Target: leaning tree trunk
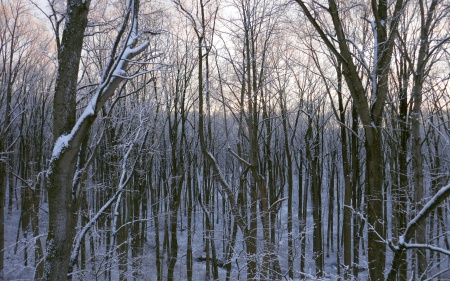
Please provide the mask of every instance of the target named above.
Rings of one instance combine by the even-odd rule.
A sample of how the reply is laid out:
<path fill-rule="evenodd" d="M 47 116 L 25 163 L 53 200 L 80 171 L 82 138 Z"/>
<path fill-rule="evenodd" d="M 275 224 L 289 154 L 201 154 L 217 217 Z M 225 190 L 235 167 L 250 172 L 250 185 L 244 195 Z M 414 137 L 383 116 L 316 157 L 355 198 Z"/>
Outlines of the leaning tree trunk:
<path fill-rule="evenodd" d="M 102 77 L 97 91 L 77 121 L 76 118 L 76 98 L 78 71 L 81 56 L 84 34 L 88 21 L 87 17 L 90 4 L 90 0 L 68 0 L 67 7 L 66 22 L 61 43 L 58 41 L 58 66 L 53 109 L 53 132 L 55 143 L 47 175 L 48 184 L 49 224 L 49 230 L 47 240 L 47 252 L 44 269 L 44 280 L 66 280 L 69 268 L 72 244 L 74 239 L 76 222 L 77 197 L 80 193 L 78 186 L 86 166 L 79 167 L 77 159 L 83 142 L 89 135 L 89 131 L 98 113 L 109 98 L 114 94 L 116 89 L 125 78 L 126 70 L 131 58 L 140 53 L 149 45 L 147 41 L 136 47 L 138 30 L 137 20 L 139 0 L 131 0 L 120 30 L 113 45 L 111 57 Z M 118 53 L 118 48 L 125 35 L 129 20 L 133 23 L 125 43 L 125 49 Z M 121 72 L 125 75 L 115 75 Z"/>

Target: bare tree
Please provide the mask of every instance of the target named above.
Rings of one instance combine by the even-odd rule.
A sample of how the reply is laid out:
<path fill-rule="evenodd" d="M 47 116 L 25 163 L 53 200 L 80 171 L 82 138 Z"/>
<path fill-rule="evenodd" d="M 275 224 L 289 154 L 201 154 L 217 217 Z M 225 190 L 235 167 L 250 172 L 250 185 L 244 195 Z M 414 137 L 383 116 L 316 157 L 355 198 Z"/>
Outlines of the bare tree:
<path fill-rule="evenodd" d="M 67 4 L 67 12 L 65 16 L 65 27 L 58 50 L 58 66 L 53 109 L 53 131 L 55 143 L 51 159 L 50 167 L 47 173 L 48 183 L 49 211 L 49 231 L 47 241 L 47 251 L 45 265 L 44 280 L 63 280 L 67 279 L 72 242 L 75 234 L 77 202 L 80 192 L 77 185 L 78 179 L 87 167 L 78 167 L 80 153 L 84 140 L 88 137 L 90 128 L 95 119 L 97 114 L 108 99 L 114 94 L 115 90 L 122 81 L 129 78 L 126 73 L 127 67 L 131 58 L 145 49 L 149 43 L 145 42 L 136 47 L 139 36 L 138 23 L 139 1 L 135 0 L 130 1 L 124 16 L 123 26 L 119 31 L 111 52 L 110 60 L 104 71 L 100 84 L 94 96 L 78 119 L 76 117 L 76 100 L 78 71 L 85 30 L 87 26 L 90 1 L 70 0 Z M 129 32 L 126 32 L 126 26 L 130 26 Z"/>
<path fill-rule="evenodd" d="M 333 0 L 328 0 L 328 7 L 323 6 L 319 7 L 307 5 L 305 1 L 296 0 L 304 13 L 319 35 L 321 39 L 342 65 L 342 72 L 352 97 L 356 109 L 364 127 L 366 156 L 366 196 L 367 200 L 366 211 L 368 226 L 368 259 L 370 276 L 371 280 L 384 280 L 385 256 L 386 250 L 384 244 L 380 242 L 380 237 L 385 237 L 385 232 L 386 225 L 383 219 L 383 211 L 384 201 L 383 192 L 384 172 L 383 165 L 382 132 L 383 111 L 388 92 L 388 77 L 394 42 L 397 32 L 398 21 L 401 16 L 404 1 L 400 0 L 395 2 L 393 11 L 390 15 L 386 1 L 371 1 L 371 22 L 374 36 L 373 37 L 374 55 L 372 69 L 361 60 L 371 77 L 372 89 L 371 97 L 368 96 L 364 85 L 363 78 L 359 74 L 353 58 L 360 56 L 351 52 L 351 39 L 344 29 L 341 9 L 346 7 Z M 328 18 L 322 21 L 317 20 L 315 16 L 317 9 L 323 9 Z M 328 31 L 331 26 L 336 36 L 336 42 Z M 327 23 L 328 19 L 332 22 L 329 27 Z"/>

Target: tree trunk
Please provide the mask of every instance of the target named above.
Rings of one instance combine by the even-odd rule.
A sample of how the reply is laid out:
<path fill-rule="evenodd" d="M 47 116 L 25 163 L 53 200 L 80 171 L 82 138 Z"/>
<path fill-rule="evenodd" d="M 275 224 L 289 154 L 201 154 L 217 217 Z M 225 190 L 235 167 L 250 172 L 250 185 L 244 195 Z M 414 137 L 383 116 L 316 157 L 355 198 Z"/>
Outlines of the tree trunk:
<path fill-rule="evenodd" d="M 177 228 L 178 222 L 177 223 L 178 213 L 178 208 L 180 200 L 178 190 L 174 189 L 172 191 L 172 196 L 170 206 L 170 221 L 169 225 L 170 241 L 169 249 L 168 258 L 167 280 L 170 281 L 174 280 L 174 271 L 177 260 L 178 250 Z"/>
<path fill-rule="evenodd" d="M 386 247 L 384 243 L 379 243 L 380 237 L 386 237 L 386 226 L 383 219 L 383 208 L 384 204 L 382 190 L 383 192 L 384 175 L 382 143 L 381 138 L 381 130 L 377 130 L 372 141 L 366 140 L 365 146 L 366 150 L 366 188 L 368 231 L 368 254 L 370 277 L 373 281 L 384 280 L 385 258 Z"/>
<path fill-rule="evenodd" d="M 322 220 L 321 199 L 322 201 L 321 195 L 322 189 L 320 173 L 319 146 L 319 132 L 313 133 L 313 120 L 308 116 L 308 128 L 305 136 L 306 144 L 306 156 L 310 163 L 310 174 L 308 175 L 311 180 L 311 194 L 313 214 L 313 248 L 316 271 L 316 277 L 322 277 L 324 272 L 323 234 L 322 225 Z"/>
<path fill-rule="evenodd" d="M 143 247 L 142 249 L 143 241 L 143 236 L 141 236 L 141 229 L 143 222 L 145 219 L 143 216 L 143 211 L 141 214 L 141 206 L 144 194 L 143 182 L 137 172 L 134 172 L 134 189 L 131 195 L 132 199 L 130 200 L 132 205 L 131 210 L 131 223 L 132 221 L 131 230 L 131 242 L 132 262 L 133 280 L 140 280 L 143 278 L 142 267 L 142 260 Z"/>
<path fill-rule="evenodd" d="M 315 154 L 312 161 L 312 167 L 311 171 L 312 175 L 312 181 L 311 190 L 313 206 L 313 219 L 314 223 L 313 234 L 313 246 L 314 256 L 316 267 L 316 277 L 322 277 L 324 273 L 324 262 L 323 239 L 322 209 L 322 189 L 321 178 L 319 174 L 321 170 L 319 166 L 321 161 L 319 161 L 319 156 Z"/>
<path fill-rule="evenodd" d="M 5 229 L 4 227 L 5 225 L 5 212 L 4 214 L 5 208 L 5 198 L 6 184 L 5 186 L 6 180 L 6 165 L 7 164 L 2 161 L 0 161 L 0 249 L 5 249 L 4 233 Z M 4 263 L 4 250 L 0 250 L 0 279 L 4 278 L 3 277 Z M 0 153 L 4 151 L 4 145 L 3 138 L 0 138 Z"/>
<path fill-rule="evenodd" d="M 294 279 L 293 268 L 294 255 L 293 236 L 293 162 L 289 143 L 287 118 L 288 120 L 286 105 L 286 99 L 282 97 L 280 91 L 280 96 L 282 119 L 284 142 L 284 147 L 286 155 L 287 175 L 287 182 L 288 194 L 287 192 L 288 200 L 287 220 L 288 242 L 288 276 L 290 279 Z M 301 204 L 300 200 L 298 203 Z"/>
<path fill-rule="evenodd" d="M 356 211 L 362 211 L 360 206 L 363 206 L 362 197 L 362 193 L 360 182 L 360 160 L 358 156 L 359 154 L 359 142 L 357 136 L 351 135 L 351 156 L 352 178 L 351 182 L 352 184 L 352 208 Z M 363 226 L 363 221 L 360 216 L 357 214 L 353 216 L 354 223 L 353 226 L 353 277 L 358 279 L 360 254 L 360 242 L 362 238 Z M 352 128 L 353 132 L 358 132 L 358 115 L 355 107 L 352 105 Z"/>
<path fill-rule="evenodd" d="M 327 206 L 328 210 L 327 229 L 327 235 L 326 239 L 327 243 L 326 254 L 327 259 L 330 255 L 330 250 L 333 251 L 333 247 L 334 237 L 335 233 L 333 228 L 334 226 L 334 212 L 335 200 L 334 195 L 335 187 L 334 183 L 335 179 L 334 163 L 335 159 L 335 151 L 330 152 L 332 155 L 329 163 L 328 170 L 329 181 L 328 184 L 328 202 Z M 337 241 L 338 245 L 340 242 L 338 239 Z M 337 234 L 337 239 L 339 236 Z M 339 226 L 338 229 L 339 231 Z"/>
<path fill-rule="evenodd" d="M 432 29 L 433 16 L 439 1 L 433 0 L 429 5 L 428 11 L 425 10 L 427 5 L 425 5 L 423 0 L 419 1 L 421 21 L 420 44 L 417 61 L 416 70 L 414 74 L 414 82 L 412 91 L 413 105 L 411 116 L 412 159 L 412 163 L 414 183 L 414 194 L 415 208 L 416 212 L 422 209 L 424 196 L 424 182 L 422 146 L 421 123 L 422 91 L 425 78 L 427 71 L 427 61 L 429 58 L 429 39 Z M 417 261 L 418 278 L 422 279 L 426 279 L 427 264 L 426 251 L 422 249 L 418 249 L 416 253 Z M 424 219 L 417 228 L 416 233 L 415 242 L 421 244 L 426 244 L 426 222 Z"/>
<path fill-rule="evenodd" d="M 44 280 L 67 280 L 72 242 L 75 234 L 76 218 L 75 212 L 77 208 L 72 200 L 72 183 L 75 173 L 77 149 L 73 149 L 52 162 L 48 176 L 49 230 L 47 240 L 47 254 L 45 264 Z M 84 35 L 87 24 L 87 18 L 90 1 L 80 0 L 69 0 L 67 10 L 66 23 L 58 53 L 58 76 L 56 81 L 53 111 L 53 135 L 55 139 L 70 132 L 75 123 L 76 115 L 76 95 L 78 71 Z"/>
<path fill-rule="evenodd" d="M 193 199 L 194 182 L 193 181 L 195 170 L 192 166 L 189 166 L 187 178 L 187 189 L 186 193 L 187 199 L 186 197 L 187 203 L 187 242 L 186 259 L 186 263 L 187 281 L 193 281 L 193 259 L 192 238 L 192 234 L 194 233 L 195 229 L 192 223 L 192 215 L 194 206 L 193 203 L 195 202 Z M 192 163 L 192 159 L 189 159 L 189 163 Z"/>
<path fill-rule="evenodd" d="M 116 236 L 117 246 L 115 246 L 113 242 L 111 247 L 115 247 L 114 251 L 118 254 L 117 255 L 118 266 L 117 264 L 119 279 L 121 281 L 127 280 L 128 265 L 128 261 L 129 243 L 128 244 L 129 228 L 130 206 L 130 198 L 129 194 L 123 194 L 122 197 L 121 203 L 118 209 L 118 215 Z"/>
<path fill-rule="evenodd" d="M 307 215 L 308 199 L 309 187 L 310 183 L 309 176 L 306 176 L 306 182 L 303 184 L 303 156 L 300 150 L 299 162 L 300 162 L 297 168 L 299 173 L 298 192 L 298 212 L 299 222 L 300 244 L 300 272 L 305 273 L 306 253 L 306 225 Z M 306 167 L 306 175 L 308 175 L 309 171 L 309 167 Z"/>
<path fill-rule="evenodd" d="M 159 200 L 158 193 L 156 189 L 157 188 L 153 183 L 153 174 L 152 172 L 154 168 L 150 167 L 148 178 L 149 178 L 150 192 L 151 203 L 152 213 L 154 224 L 155 234 L 154 232 L 155 238 L 155 248 L 156 270 L 156 275 L 157 281 L 162 281 L 162 266 L 160 248 L 160 238 L 159 231 L 160 233 L 159 213 L 159 209 L 160 205 Z M 150 161 L 150 165 L 153 165 L 153 161 Z"/>
<path fill-rule="evenodd" d="M 394 233 L 396 236 L 400 236 L 406 230 L 407 222 L 407 205 L 408 199 L 407 195 L 410 191 L 409 189 L 408 168 L 408 141 L 410 137 L 410 132 L 408 116 L 408 102 L 407 87 L 408 79 L 406 59 L 402 58 L 400 62 L 399 85 L 400 83 L 399 100 L 399 124 L 400 134 L 399 132 L 400 143 L 398 151 L 398 183 L 393 193 L 393 197 L 396 201 L 393 205 L 394 213 L 394 217 L 396 221 L 396 227 Z M 402 253 L 398 270 L 397 277 L 399 281 L 407 281 L 407 266 L 406 253 Z"/>
<path fill-rule="evenodd" d="M 55 169 L 49 179 L 48 188 L 49 220 L 49 231 L 47 239 L 47 253 L 44 276 L 44 280 L 67 280 L 67 275 L 69 267 L 71 248 L 76 229 L 76 217 L 75 213 L 76 209 L 71 199 L 72 193 L 71 189 L 74 172 L 67 168 L 73 160 L 66 162 L 67 167 L 59 167 L 59 169 Z"/>

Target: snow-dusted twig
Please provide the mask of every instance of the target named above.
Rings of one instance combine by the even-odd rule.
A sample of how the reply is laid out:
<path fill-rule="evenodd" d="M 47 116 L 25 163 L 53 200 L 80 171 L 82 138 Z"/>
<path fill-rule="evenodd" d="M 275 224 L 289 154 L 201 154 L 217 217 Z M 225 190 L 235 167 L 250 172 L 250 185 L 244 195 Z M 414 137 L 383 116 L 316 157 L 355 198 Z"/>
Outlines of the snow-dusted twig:
<path fill-rule="evenodd" d="M 436 280 L 437 277 L 450 270 L 450 267 L 448 267 L 436 273 L 432 276 L 424 280 L 427 281 Z"/>
<path fill-rule="evenodd" d="M 121 78 L 125 80 L 130 80 L 140 76 L 143 75 L 154 72 L 159 69 L 161 68 L 159 67 L 145 71 L 139 72 L 132 75 L 128 75 L 128 76 L 124 74 L 126 72 L 121 73 L 117 73 L 113 74 L 116 78 L 117 77 Z"/>
<path fill-rule="evenodd" d="M 232 147 L 228 147 L 228 151 L 241 162 L 246 166 L 251 166 L 251 164 L 247 161 L 241 157 L 235 152 L 230 148 Z"/>
<path fill-rule="evenodd" d="M 404 233 L 399 240 L 399 245 L 402 240 L 405 244 L 411 238 L 412 234 L 416 229 L 422 220 L 423 221 L 436 207 L 450 196 L 450 183 L 440 189 L 425 205 L 420 211 L 408 224 L 406 229 Z"/>
<path fill-rule="evenodd" d="M 269 208 L 269 211 L 271 211 L 275 209 L 278 209 L 279 205 L 280 204 L 289 198 L 287 197 L 283 197 L 285 198 L 281 198 L 277 200 L 273 203 L 271 205 Z"/>
<path fill-rule="evenodd" d="M 367 62 L 365 57 L 364 52 L 352 39 L 348 38 L 345 39 L 355 48 L 359 55 L 359 59 L 355 56 L 356 59 L 361 62 L 362 65 L 367 72 L 370 72 L 370 68 L 368 63 Z"/>
<path fill-rule="evenodd" d="M 228 198 L 230 203 L 232 212 L 235 217 L 236 217 L 238 225 L 243 229 L 246 227 L 243 220 L 242 216 L 240 214 L 239 209 L 235 201 L 235 197 L 231 187 L 227 181 L 215 158 L 212 154 L 212 153 L 208 151 L 205 148 L 204 154 L 205 153 L 207 158 L 211 162 L 213 169 L 217 176 L 222 188 L 220 190 L 221 193 L 225 193 L 225 194 Z"/>
<path fill-rule="evenodd" d="M 413 244 L 407 243 L 405 243 L 404 246 L 405 249 L 427 249 L 433 251 L 442 253 L 442 254 L 450 256 L 450 251 L 446 249 L 427 244 L 419 244 L 411 243 Z"/>

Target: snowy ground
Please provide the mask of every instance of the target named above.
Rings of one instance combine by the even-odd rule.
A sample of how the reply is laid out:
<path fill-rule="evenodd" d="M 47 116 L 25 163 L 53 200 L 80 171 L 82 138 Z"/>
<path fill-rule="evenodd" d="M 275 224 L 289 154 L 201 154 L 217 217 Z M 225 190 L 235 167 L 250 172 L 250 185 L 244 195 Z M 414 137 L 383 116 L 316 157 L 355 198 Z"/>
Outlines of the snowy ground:
<path fill-rule="evenodd" d="M 22 233 L 17 232 L 20 221 L 20 210 L 14 208 L 11 214 L 6 216 L 5 235 L 5 262 L 6 266 L 4 280 L 32 280 L 34 271 L 34 255 L 32 239 L 25 240 Z M 300 245 L 296 213 L 294 213 L 295 245 L 295 251 L 294 270 L 297 281 L 302 276 L 308 280 L 314 280 L 315 270 L 312 248 L 312 221 L 308 220 L 306 240 L 306 272 L 299 273 L 299 263 Z M 148 228 L 148 239 L 142 260 L 142 280 L 151 281 L 156 280 L 156 273 L 154 230 L 153 224 L 149 221 Z M 278 255 L 284 276 L 284 280 L 288 280 L 287 275 L 287 210 L 285 206 L 280 211 L 276 229 L 278 245 Z M 186 259 L 187 233 L 184 225 L 180 225 L 178 235 L 178 258 L 175 270 L 175 280 L 186 280 Z M 238 231 L 232 270 L 232 280 L 246 280 L 244 241 Z M 321 280 L 338 280 L 337 272 L 338 266 L 342 261 L 337 258 L 335 240 L 333 249 L 328 253 L 324 247 L 326 256 L 325 261 L 325 277 Z M 202 212 L 197 210 L 195 231 L 193 238 L 193 252 L 194 260 L 200 257 L 205 257 L 202 233 Z M 84 272 L 77 272 L 75 280 L 105 280 L 102 269 L 95 273 L 91 269 Z M 206 262 L 194 261 L 193 268 L 193 280 L 205 280 Z M 220 219 L 219 223 L 215 224 L 215 243 L 219 259 L 222 259 L 222 225 Z M 367 280 L 366 260 L 361 256 L 359 280 Z M 43 204 L 41 216 L 41 234 L 47 230 L 45 207 Z M 106 250 L 97 248 L 96 252 L 97 270 L 102 262 Z M 117 262 L 112 267 L 111 280 L 119 280 Z M 129 257 L 128 272 L 127 271 L 128 280 L 133 280 L 131 269 L 131 257 Z M 226 271 L 219 267 L 219 274 L 220 280 L 225 280 Z M 442 275 L 440 280 L 450 280 L 450 272 L 446 275 Z M 391 252 L 387 250 L 387 264 L 392 258 Z M 28 263 L 24 263 L 25 250 L 28 254 Z M 42 235 L 40 238 L 44 246 L 46 237 Z M 159 232 L 162 240 L 164 234 L 162 227 Z M 324 234 L 327 230 L 327 224 L 324 223 Z M 262 231 L 259 231 L 260 238 L 262 242 Z M 447 258 L 444 265 L 450 265 Z M 323 216 L 327 217 L 327 212 L 324 211 Z M 181 220 L 186 224 L 186 217 Z M 312 218 L 311 212 L 307 217 Z M 179 214 L 185 214 L 181 210 Z M 335 227 L 340 224 L 334 223 Z M 325 203 L 327 198 L 323 198 Z"/>

